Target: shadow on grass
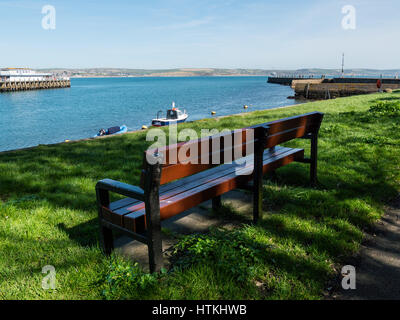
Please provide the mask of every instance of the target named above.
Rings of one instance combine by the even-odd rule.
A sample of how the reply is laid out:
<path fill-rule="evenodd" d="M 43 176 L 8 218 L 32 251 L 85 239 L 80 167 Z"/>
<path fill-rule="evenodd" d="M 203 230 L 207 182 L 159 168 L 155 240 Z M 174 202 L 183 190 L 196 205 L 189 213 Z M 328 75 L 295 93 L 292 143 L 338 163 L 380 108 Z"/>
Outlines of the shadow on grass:
<path fill-rule="evenodd" d="M 75 209 L 83 209 L 94 208 L 95 201 L 94 192 L 94 186 L 97 181 L 106 177 L 121 180 L 134 184 L 138 184 L 142 158 L 142 153 L 145 149 L 145 144 L 139 136 L 132 139 L 124 136 L 92 141 L 54 146 L 41 146 L 34 149 L 1 155 L 1 164 L 0 179 L 1 183 L 0 194 L 9 194 L 11 198 L 15 195 L 38 194 L 43 198 L 48 199 L 53 205 L 69 207 Z"/>
<path fill-rule="evenodd" d="M 274 237 L 283 241 L 291 241 L 306 248 L 311 247 L 319 253 L 326 253 L 333 259 L 342 252 L 347 252 L 352 250 L 354 244 L 353 240 L 361 240 L 362 233 L 354 226 L 358 224 L 364 226 L 373 221 L 370 217 L 368 219 L 369 211 L 359 212 L 355 215 L 350 213 L 355 210 L 344 203 L 338 203 L 335 206 L 330 199 L 322 199 L 321 202 L 325 200 L 329 202 L 329 205 L 319 206 L 313 201 L 309 199 L 296 199 L 292 198 L 286 193 L 285 199 L 279 199 L 280 203 L 275 205 L 276 211 L 264 210 L 264 217 L 257 227 L 267 232 Z M 251 214 L 243 215 L 230 206 L 223 205 L 222 212 L 225 217 L 245 224 L 252 225 Z M 268 199 L 269 192 L 267 192 L 267 198 L 264 204 L 264 209 L 268 202 L 276 200 L 276 197 L 272 196 Z"/>
<path fill-rule="evenodd" d="M 69 228 L 63 223 L 57 224 L 57 228 L 66 233 L 70 239 L 82 246 L 96 246 L 99 240 L 99 235 L 98 237 L 99 230 L 99 226 L 98 219 L 96 218 L 74 226 Z"/>
<path fill-rule="evenodd" d="M 173 258 L 174 265 L 184 269 L 191 268 L 196 265 L 204 265 L 225 274 L 227 278 L 235 279 L 236 285 L 253 284 L 254 277 L 262 280 L 266 286 L 264 297 L 268 297 L 275 288 L 279 293 L 288 282 L 292 284 L 302 282 L 307 286 L 311 283 L 318 283 L 326 279 L 330 273 L 329 267 L 321 260 L 315 259 L 315 255 L 301 254 L 278 245 L 269 245 L 259 239 L 261 234 L 270 237 L 275 235 L 269 233 L 262 225 L 255 227 L 246 227 L 230 231 L 222 230 L 212 232 L 205 237 L 194 235 L 187 239 L 179 246 L 179 250 Z M 286 299 L 302 296 L 293 287 L 290 293 L 286 293 Z"/>

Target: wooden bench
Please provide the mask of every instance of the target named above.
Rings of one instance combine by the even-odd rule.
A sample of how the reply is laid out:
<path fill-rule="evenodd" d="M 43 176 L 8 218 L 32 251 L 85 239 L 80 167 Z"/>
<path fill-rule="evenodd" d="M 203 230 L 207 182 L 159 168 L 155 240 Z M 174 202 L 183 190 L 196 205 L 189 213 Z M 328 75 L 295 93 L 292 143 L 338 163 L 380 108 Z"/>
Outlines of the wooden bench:
<path fill-rule="evenodd" d="M 313 185 L 317 183 L 317 138 L 323 114 L 318 112 L 310 113 L 261 124 L 250 127 L 200 139 L 146 151 L 143 158 L 143 167 L 139 187 L 108 179 L 100 180 L 96 186 L 96 190 L 100 227 L 100 238 L 104 253 L 108 255 L 113 251 L 113 237 L 112 230 L 117 230 L 147 245 L 149 250 L 150 272 L 159 271 L 163 265 L 161 231 L 161 221 L 174 216 L 211 199 L 213 209 L 218 209 L 221 205 L 221 195 L 235 189 L 247 189 L 250 182 L 253 193 L 253 219 L 256 224 L 262 213 L 262 174 L 273 171 L 294 161 L 310 164 L 310 178 Z M 311 139 L 311 158 L 304 158 L 304 149 L 282 147 L 278 145 L 296 138 Z M 109 191 L 125 196 L 126 198 L 110 203 Z M 177 161 L 177 155 L 187 155 L 186 161 Z M 192 146 L 197 152 L 188 152 Z M 224 161 L 230 157 L 236 162 Z M 252 145 L 254 146 L 253 151 L 248 152 Z M 235 134 L 243 139 L 235 139 Z M 253 136 L 248 132 L 254 132 Z M 238 164 L 238 160 L 243 162 Z"/>

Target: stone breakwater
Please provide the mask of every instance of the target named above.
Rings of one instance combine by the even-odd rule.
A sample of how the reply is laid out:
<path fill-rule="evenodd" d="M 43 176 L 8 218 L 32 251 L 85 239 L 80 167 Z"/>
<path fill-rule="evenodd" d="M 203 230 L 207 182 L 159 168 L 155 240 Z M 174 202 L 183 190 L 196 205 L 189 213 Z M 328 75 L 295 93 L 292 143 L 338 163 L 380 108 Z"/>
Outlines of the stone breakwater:
<path fill-rule="evenodd" d="M 33 90 L 43 89 L 62 88 L 66 88 L 71 86 L 70 80 L 44 80 L 42 81 L 0 81 L 0 92 L 10 92 L 14 91 Z"/>
<path fill-rule="evenodd" d="M 356 95 L 376 93 L 382 90 L 389 90 L 400 89 L 400 83 L 385 83 L 384 81 L 379 90 L 377 83 L 378 79 L 373 83 L 359 83 L 345 82 L 341 83 L 329 82 L 319 82 L 293 81 L 292 86 L 295 92 L 295 98 L 316 99 L 331 99 L 340 97 L 344 97 Z"/>
<path fill-rule="evenodd" d="M 289 77 L 285 78 L 269 78 L 267 82 L 291 86 L 295 93 L 295 98 L 302 99 L 330 99 L 339 97 L 343 97 L 355 95 L 375 93 L 381 90 L 390 90 L 400 89 L 400 79 L 389 79 L 367 78 L 335 78 L 331 79 L 323 78 L 296 78 Z M 381 88 L 378 87 L 378 82 L 381 82 Z"/>

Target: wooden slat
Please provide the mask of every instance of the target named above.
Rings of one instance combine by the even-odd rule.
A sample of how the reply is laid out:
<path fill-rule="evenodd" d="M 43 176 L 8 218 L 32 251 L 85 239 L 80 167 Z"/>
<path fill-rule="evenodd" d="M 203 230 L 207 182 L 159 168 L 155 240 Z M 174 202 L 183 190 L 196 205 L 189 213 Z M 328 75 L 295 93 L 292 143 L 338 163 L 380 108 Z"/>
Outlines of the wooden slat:
<path fill-rule="evenodd" d="M 234 140 L 234 136 L 240 137 L 241 133 L 241 143 L 245 143 L 247 141 L 246 132 L 247 128 L 243 129 L 240 129 L 227 132 L 223 132 L 212 136 L 205 137 L 198 139 L 188 141 L 155 149 L 150 149 L 144 152 L 146 157 L 146 153 L 152 154 L 158 152 L 163 154 L 164 158 L 163 166 L 167 166 L 173 164 L 178 164 L 178 154 L 191 146 L 196 145 L 199 156 L 201 155 L 201 146 L 208 146 L 209 153 L 211 152 L 213 143 L 220 142 L 220 148 L 221 152 L 224 148 L 225 139 L 232 139 L 232 143 Z M 208 157 L 208 154 L 205 156 Z"/>
<path fill-rule="evenodd" d="M 311 113 L 290 117 L 269 122 L 265 123 L 269 128 L 268 133 L 272 135 L 292 129 L 299 127 L 309 126 L 307 127 L 319 126 L 322 120 L 323 114 L 319 112 L 311 112 Z M 248 128 L 254 128 L 261 125 L 256 125 Z"/>
<path fill-rule="evenodd" d="M 304 158 L 304 149 L 292 149 L 293 151 L 288 154 L 284 157 L 281 157 L 275 161 L 271 161 L 271 162 L 263 166 L 263 174 L 274 171 L 275 170 L 286 165 Z"/>
<path fill-rule="evenodd" d="M 110 209 L 103 206 L 101 208 L 101 215 L 103 219 L 108 221 L 113 222 L 116 218 L 114 212 L 110 210 Z"/>
<path fill-rule="evenodd" d="M 290 129 L 277 133 L 268 136 L 267 139 L 266 143 L 265 148 L 271 148 L 278 145 L 291 140 L 302 137 L 308 133 L 312 130 L 313 130 L 314 126 L 310 127 L 308 126 L 304 126 L 302 127 L 298 127 Z"/>
<path fill-rule="evenodd" d="M 318 132 L 321 122 L 322 122 L 323 114 L 319 112 L 313 112 L 311 113 L 305 114 L 282 119 L 270 122 L 263 124 L 269 127 L 268 134 L 267 142 L 264 148 L 270 148 L 282 143 L 289 141 L 296 138 L 300 138 L 310 133 L 314 133 Z M 253 129 L 261 125 L 256 125 L 249 127 Z"/>
<path fill-rule="evenodd" d="M 240 156 L 234 158 L 234 150 L 235 146 L 228 147 L 220 151 L 212 152 L 209 153 L 208 164 L 202 164 L 190 163 L 184 164 L 180 163 L 163 167 L 161 178 L 161 183 L 162 185 L 175 180 L 195 174 L 202 171 L 210 169 L 224 163 L 227 163 L 224 158 L 224 155 L 228 153 L 232 155 L 230 159 L 233 161 L 238 159 L 243 158 L 243 152 L 248 145 L 249 144 L 245 143 L 240 146 L 241 148 Z M 219 159 L 216 164 L 212 162 L 213 156 L 217 156 Z M 201 162 L 200 160 L 201 154 L 197 158 L 197 163 Z M 253 141 L 249 142 L 253 144 Z M 249 154 L 253 154 L 250 151 Z"/>
<path fill-rule="evenodd" d="M 117 230 L 123 234 L 127 235 L 128 236 L 145 244 L 149 244 L 149 240 L 147 236 L 143 234 L 137 233 L 133 231 L 111 223 L 110 222 L 103 219 L 100 220 L 101 225 L 106 227 L 110 229 L 114 229 Z"/>
<path fill-rule="evenodd" d="M 130 205 L 132 205 L 137 202 L 141 202 L 140 201 L 135 199 L 129 198 L 123 198 L 123 199 L 115 201 L 115 202 L 110 203 L 109 208 L 112 211 L 116 210 L 123 207 Z"/>
<path fill-rule="evenodd" d="M 163 153 L 164 157 L 163 165 L 165 166 L 171 164 L 171 163 L 175 164 L 178 162 L 177 156 L 182 148 L 186 148 L 193 144 L 198 146 L 198 153 L 201 154 L 201 145 L 204 144 L 209 146 L 209 151 L 213 150 L 212 149 L 212 143 L 219 140 L 221 142 L 221 146 L 220 150 L 224 150 L 223 145 L 225 137 L 234 141 L 234 136 L 236 133 L 239 137 L 241 133 L 241 143 L 245 143 L 247 141 L 246 130 L 249 128 L 240 129 L 234 130 L 227 132 L 222 132 L 218 134 L 197 139 L 166 146 L 154 149 L 150 149 L 144 152 L 152 154 L 155 152 Z"/>

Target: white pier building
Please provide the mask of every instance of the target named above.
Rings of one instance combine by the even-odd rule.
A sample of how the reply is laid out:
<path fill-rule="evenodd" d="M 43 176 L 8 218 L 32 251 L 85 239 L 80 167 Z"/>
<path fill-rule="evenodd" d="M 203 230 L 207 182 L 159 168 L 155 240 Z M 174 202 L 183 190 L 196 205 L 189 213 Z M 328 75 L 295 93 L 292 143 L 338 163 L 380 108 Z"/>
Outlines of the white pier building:
<path fill-rule="evenodd" d="M 4 68 L 0 70 L 0 81 L 22 82 L 29 81 L 27 82 L 38 81 L 64 80 L 69 80 L 69 77 L 62 75 L 63 76 L 56 75 L 49 73 L 39 73 L 33 70 L 26 68 Z"/>

